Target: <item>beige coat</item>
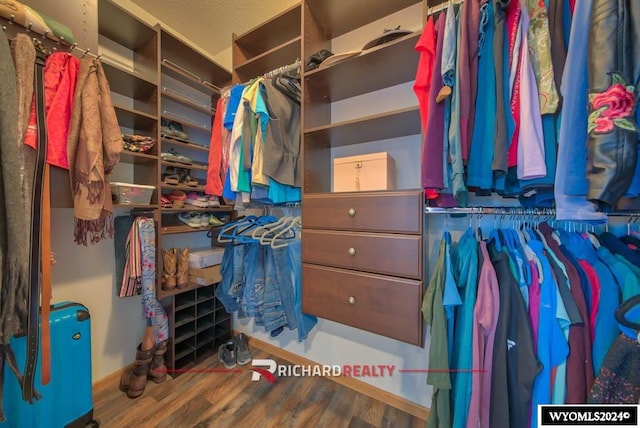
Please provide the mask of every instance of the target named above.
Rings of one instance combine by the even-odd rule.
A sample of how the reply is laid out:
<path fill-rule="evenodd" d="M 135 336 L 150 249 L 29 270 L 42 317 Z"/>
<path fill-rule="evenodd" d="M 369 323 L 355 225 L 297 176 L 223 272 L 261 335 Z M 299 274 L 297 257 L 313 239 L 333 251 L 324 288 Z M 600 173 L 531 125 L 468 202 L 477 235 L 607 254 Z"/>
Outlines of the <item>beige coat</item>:
<path fill-rule="evenodd" d="M 91 233 L 91 242 L 96 243 L 105 237 L 105 231 L 109 236 L 113 236 L 111 194 L 107 177 L 118 162 L 123 148 L 123 141 L 110 95 L 110 88 L 99 60 L 87 58 L 81 60 L 74 100 L 74 105 L 70 123 L 68 145 L 67 149 L 76 223 L 75 237 L 77 243 L 87 244 L 87 233 Z"/>

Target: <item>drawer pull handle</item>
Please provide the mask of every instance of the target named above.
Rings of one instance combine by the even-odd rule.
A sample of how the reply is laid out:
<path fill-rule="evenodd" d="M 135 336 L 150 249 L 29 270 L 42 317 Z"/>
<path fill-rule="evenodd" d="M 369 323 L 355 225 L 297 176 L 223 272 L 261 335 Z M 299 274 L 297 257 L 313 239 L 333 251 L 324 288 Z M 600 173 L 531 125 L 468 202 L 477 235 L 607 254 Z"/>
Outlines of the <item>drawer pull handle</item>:
<path fill-rule="evenodd" d="M 348 254 L 351 256 L 355 256 L 356 252 L 356 249 L 352 247 L 348 249 Z"/>
<path fill-rule="evenodd" d="M 351 217 L 355 217 L 356 213 L 356 210 L 354 208 L 350 208 L 348 211 L 348 215 Z"/>
<path fill-rule="evenodd" d="M 356 300 L 355 297 L 351 296 L 348 299 L 348 301 L 350 305 L 354 305 L 356 304 Z"/>

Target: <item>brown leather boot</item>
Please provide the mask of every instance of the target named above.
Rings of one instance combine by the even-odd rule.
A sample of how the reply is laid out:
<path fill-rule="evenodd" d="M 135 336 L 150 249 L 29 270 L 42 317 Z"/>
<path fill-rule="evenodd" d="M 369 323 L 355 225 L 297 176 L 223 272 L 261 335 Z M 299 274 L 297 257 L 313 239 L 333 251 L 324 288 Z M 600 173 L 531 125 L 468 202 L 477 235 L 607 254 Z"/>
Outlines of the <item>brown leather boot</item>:
<path fill-rule="evenodd" d="M 189 259 L 190 251 L 188 247 L 181 250 L 178 248 L 177 260 L 178 258 L 177 265 L 176 281 L 178 289 L 186 288 L 188 285 L 188 277 Z"/>
<path fill-rule="evenodd" d="M 176 253 L 174 248 L 167 250 L 162 250 L 163 267 L 162 278 L 162 290 L 173 290 L 176 286 L 176 274 L 177 266 Z"/>
<path fill-rule="evenodd" d="M 119 387 L 121 391 L 126 392 L 129 398 L 136 398 L 142 395 L 145 388 L 155 349 L 154 345 L 155 339 L 152 327 L 146 327 L 142 341 L 137 348 L 136 357 L 133 368 L 124 372 L 121 378 Z"/>
<path fill-rule="evenodd" d="M 165 381 L 167 376 L 167 368 L 164 360 L 164 356 L 167 351 L 168 345 L 168 340 L 164 340 L 156 345 L 149 373 L 148 378 L 155 383 L 161 383 Z"/>

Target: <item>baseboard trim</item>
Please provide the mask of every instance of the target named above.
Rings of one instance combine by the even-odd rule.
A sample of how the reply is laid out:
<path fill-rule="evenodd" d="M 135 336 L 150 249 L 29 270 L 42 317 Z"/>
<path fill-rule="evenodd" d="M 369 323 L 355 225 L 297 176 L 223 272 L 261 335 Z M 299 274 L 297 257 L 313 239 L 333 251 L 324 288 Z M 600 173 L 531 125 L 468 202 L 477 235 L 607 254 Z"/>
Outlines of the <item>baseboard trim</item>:
<path fill-rule="evenodd" d="M 382 402 L 412 415 L 418 418 L 427 421 L 429 410 L 427 407 L 421 406 L 407 399 L 388 392 L 352 377 L 338 376 L 340 377 L 327 377 L 329 379 L 358 392 Z M 255 347 L 275 356 L 295 364 L 306 365 L 320 365 L 318 363 L 296 354 L 250 336 L 249 342 L 251 346 Z"/>
<path fill-rule="evenodd" d="M 130 364 L 105 376 L 94 382 L 92 386 L 93 395 L 100 391 L 106 388 L 111 388 L 116 381 L 118 381 L 123 373 L 131 368 L 133 368 L 133 364 Z"/>

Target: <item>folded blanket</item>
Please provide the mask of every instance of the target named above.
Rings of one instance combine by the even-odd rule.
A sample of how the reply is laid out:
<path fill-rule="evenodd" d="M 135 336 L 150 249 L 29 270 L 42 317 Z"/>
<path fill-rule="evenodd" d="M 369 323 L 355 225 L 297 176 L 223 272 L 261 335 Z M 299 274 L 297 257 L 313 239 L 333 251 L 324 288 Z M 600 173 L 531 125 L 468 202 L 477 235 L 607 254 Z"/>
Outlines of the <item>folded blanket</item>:
<path fill-rule="evenodd" d="M 10 20 L 13 15 L 13 22 L 26 28 L 31 24 L 31 30 L 42 35 L 46 34 L 47 38 L 57 42 L 62 39 L 66 42 L 71 45 L 75 43 L 75 38 L 71 29 L 50 17 L 36 11 L 30 7 L 16 0 L 3 0 L 0 4 L 0 16 Z"/>

